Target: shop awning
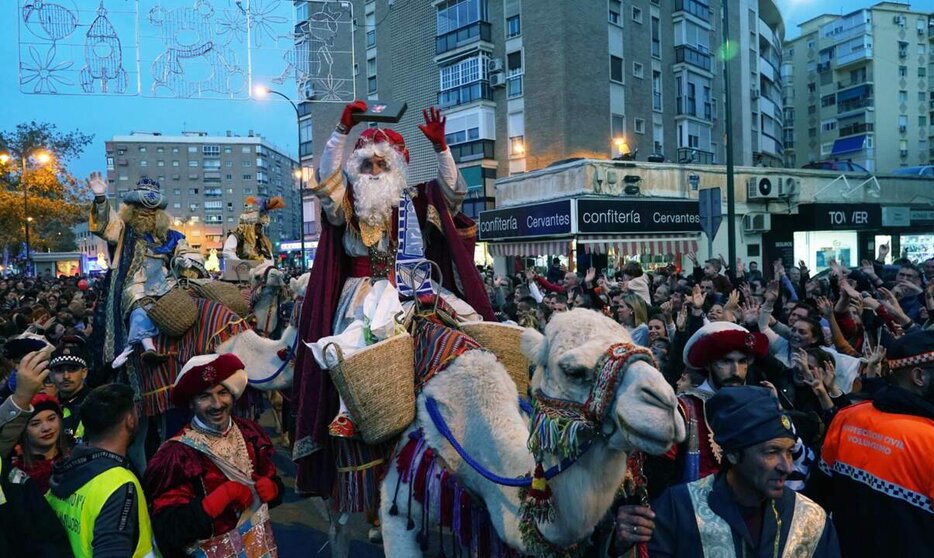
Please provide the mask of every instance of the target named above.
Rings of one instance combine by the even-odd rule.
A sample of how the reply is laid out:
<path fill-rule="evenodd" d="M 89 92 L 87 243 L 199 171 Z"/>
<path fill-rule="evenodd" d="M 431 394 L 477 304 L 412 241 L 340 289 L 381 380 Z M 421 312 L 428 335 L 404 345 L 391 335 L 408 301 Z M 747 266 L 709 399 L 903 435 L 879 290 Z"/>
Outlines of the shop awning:
<path fill-rule="evenodd" d="M 570 252 L 571 243 L 570 239 L 560 239 L 556 240 L 545 240 L 518 242 L 492 242 L 488 243 L 488 250 L 491 256 L 513 256 L 534 257 L 550 255 L 564 255 Z"/>
<path fill-rule="evenodd" d="M 837 139 L 834 142 L 831 155 L 837 155 L 861 151 L 863 147 L 866 137 L 865 133 L 860 135 Z"/>
<path fill-rule="evenodd" d="M 609 249 L 614 249 L 618 255 L 633 256 L 647 253 L 654 255 L 681 254 L 697 251 L 698 247 L 699 234 L 697 235 L 680 235 L 676 236 L 662 235 L 623 235 L 592 237 L 578 237 L 578 246 L 586 253 L 603 254 L 608 253 Z"/>

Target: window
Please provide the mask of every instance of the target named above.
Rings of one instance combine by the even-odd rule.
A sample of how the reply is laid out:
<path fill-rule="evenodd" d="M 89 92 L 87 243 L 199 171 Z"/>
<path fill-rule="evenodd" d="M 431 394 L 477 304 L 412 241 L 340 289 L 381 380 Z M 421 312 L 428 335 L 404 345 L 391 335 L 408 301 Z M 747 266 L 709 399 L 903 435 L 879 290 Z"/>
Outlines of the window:
<path fill-rule="evenodd" d="M 207 210 L 222 210 L 224 201 L 205 201 L 204 204 L 204 208 Z"/>
<path fill-rule="evenodd" d="M 900 65 L 898 68 L 899 77 L 907 77 L 908 72 L 907 67 L 908 66 Z"/>
<path fill-rule="evenodd" d="M 172 147 L 172 153 L 176 153 L 176 154 L 180 152 L 179 148 L 177 147 Z"/>
<path fill-rule="evenodd" d="M 157 166 L 160 167 L 164 167 L 165 165 L 165 161 L 163 160 L 158 160 L 157 162 Z"/>
<path fill-rule="evenodd" d="M 181 207 L 181 203 L 179 202 L 174 202 L 173 204 L 173 208 L 175 209 L 179 209 Z"/>
<path fill-rule="evenodd" d="M 645 133 L 645 120 L 640 118 L 634 118 L 634 130 L 636 133 L 643 134 Z"/>
<path fill-rule="evenodd" d="M 233 194 L 233 188 L 227 188 L 226 191 L 227 194 Z"/>
<path fill-rule="evenodd" d="M 198 195 L 199 193 L 199 189 L 197 188 L 190 188 L 188 192 L 190 196 L 191 195 Z"/>
<path fill-rule="evenodd" d="M 900 103 L 907 103 L 908 99 L 908 92 L 905 90 L 900 90 L 898 93 L 898 98 Z"/>
<path fill-rule="evenodd" d="M 439 36 L 472 24 L 482 20 L 486 20 L 487 12 L 486 0 L 449 0 L 439 5 L 437 15 L 437 35 Z"/>
<path fill-rule="evenodd" d="M 511 38 L 519 36 L 521 33 L 521 23 L 520 16 L 521 15 L 517 14 L 506 19 L 506 37 Z"/>
<path fill-rule="evenodd" d="M 203 168 L 207 170 L 211 170 L 218 171 L 220 168 L 221 161 L 217 159 L 205 159 L 203 162 Z"/>
<path fill-rule="evenodd" d="M 618 114 L 611 114 L 611 138 L 621 138 L 625 136 L 625 116 Z"/>
<path fill-rule="evenodd" d="M 515 136 L 510 138 L 510 155 L 517 156 L 524 156 L 526 151 L 524 140 L 524 136 Z"/>
<path fill-rule="evenodd" d="M 622 58 L 616 56 L 610 55 L 610 80 L 614 82 L 621 83 L 623 82 L 623 62 Z"/>
<path fill-rule="evenodd" d="M 651 17 L 651 53 L 653 57 L 660 58 L 660 19 L 656 17 Z"/>
<path fill-rule="evenodd" d="M 156 153 L 163 153 L 164 151 L 164 147 L 160 147 L 162 146 L 158 147 L 157 147 L 156 151 L 158 152 Z"/>
<path fill-rule="evenodd" d="M 241 161 L 241 166 L 244 168 L 249 168 L 252 166 L 252 162 L 248 160 L 245 160 Z"/>
<path fill-rule="evenodd" d="M 633 65 L 633 76 L 639 78 L 643 78 L 643 64 L 642 64 L 638 62 L 634 62 Z"/>
<path fill-rule="evenodd" d="M 251 153 L 251 147 L 249 146 L 242 146 L 241 149 L 241 153 L 246 154 Z"/>
<path fill-rule="evenodd" d="M 145 146 L 141 146 L 138 148 L 140 153 L 146 153 L 147 151 L 147 147 Z"/>
<path fill-rule="evenodd" d="M 632 20 L 636 22 L 641 24 L 642 22 L 642 9 L 634 6 L 632 8 Z"/>
<path fill-rule="evenodd" d="M 180 162 L 177 160 L 173 160 L 172 162 L 172 166 L 174 167 L 178 167 L 180 166 Z"/>
<path fill-rule="evenodd" d="M 621 1 L 619 0 L 609 0 L 609 6 L 608 21 L 613 24 L 617 25 L 621 25 L 621 20 L 620 15 L 622 10 Z"/>
<path fill-rule="evenodd" d="M 197 211 L 199 208 L 199 204 L 197 203 L 190 203 L 189 206 L 189 210 L 192 211 Z"/>
<path fill-rule="evenodd" d="M 107 168 L 109 170 L 114 170 L 114 158 L 112 157 L 108 157 L 106 158 Z"/>
<path fill-rule="evenodd" d="M 366 37 L 366 47 L 369 48 L 376 46 L 376 27 L 375 10 L 370 10 L 365 15 Z"/>
<path fill-rule="evenodd" d="M 508 53 L 506 59 L 507 81 L 507 98 L 513 98 L 523 95 L 523 65 L 522 50 Z"/>
<path fill-rule="evenodd" d="M 243 174 L 242 177 L 243 180 L 252 180 L 254 179 L 254 175 L 250 174 Z"/>
<path fill-rule="evenodd" d="M 376 57 L 367 59 L 366 65 L 367 77 L 367 87 L 368 93 L 372 94 L 377 92 L 377 84 L 376 71 L 377 73 Z"/>
<path fill-rule="evenodd" d="M 662 97 L 661 72 L 653 70 L 652 75 L 653 106 L 653 110 L 660 111 L 662 110 Z"/>
<path fill-rule="evenodd" d="M 918 126 L 921 127 L 926 127 L 927 125 L 927 116 L 923 115 L 919 115 L 921 116 L 918 116 Z"/>
<path fill-rule="evenodd" d="M 833 105 L 836 103 L 836 98 L 835 94 L 831 94 L 826 96 L 822 97 L 821 102 L 821 107 L 825 107 Z"/>
<path fill-rule="evenodd" d="M 189 160 L 188 162 L 188 166 L 191 167 L 197 167 L 199 166 L 199 162 L 196 160 Z"/>
<path fill-rule="evenodd" d="M 230 154 L 232 153 L 232 149 L 230 146 L 226 146 L 223 148 L 223 152 L 226 154 Z"/>
<path fill-rule="evenodd" d="M 917 70 L 918 76 L 919 78 L 923 78 L 926 77 L 926 68 L 922 66 L 919 66 Z"/>
<path fill-rule="evenodd" d="M 174 188 L 173 191 L 173 195 L 181 195 L 181 189 L 179 188 Z"/>
<path fill-rule="evenodd" d="M 142 167 L 148 167 L 148 161 L 144 159 L 139 161 L 139 166 Z"/>
<path fill-rule="evenodd" d="M 202 145 L 202 151 L 203 155 L 208 156 L 220 156 L 220 145 Z"/>
<path fill-rule="evenodd" d="M 225 161 L 223 165 L 227 168 L 232 168 L 233 166 L 233 161 Z"/>
<path fill-rule="evenodd" d="M 197 147 L 195 146 L 189 146 L 188 149 L 188 153 L 197 153 L 198 151 Z"/>
<path fill-rule="evenodd" d="M 821 127 L 822 132 L 829 132 L 835 130 L 837 127 L 837 120 L 827 120 L 822 122 Z"/>

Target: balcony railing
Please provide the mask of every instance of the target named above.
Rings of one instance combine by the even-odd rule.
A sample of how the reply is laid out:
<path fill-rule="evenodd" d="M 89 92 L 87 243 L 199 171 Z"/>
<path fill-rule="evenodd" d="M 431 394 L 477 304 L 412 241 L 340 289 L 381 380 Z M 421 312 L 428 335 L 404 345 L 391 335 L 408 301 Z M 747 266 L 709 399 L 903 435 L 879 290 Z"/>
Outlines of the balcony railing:
<path fill-rule="evenodd" d="M 861 109 L 868 108 L 873 106 L 873 100 L 870 96 L 866 98 L 860 98 L 842 102 L 837 104 L 837 114 L 840 114 Z"/>
<path fill-rule="evenodd" d="M 687 63 L 707 71 L 711 71 L 711 55 L 688 45 L 680 45 L 675 47 L 676 63 Z"/>
<path fill-rule="evenodd" d="M 839 68 L 849 64 L 867 60 L 872 58 L 872 49 L 864 47 L 853 52 L 839 56 L 837 59 L 837 67 Z"/>
<path fill-rule="evenodd" d="M 439 55 L 464 45 L 479 41 L 491 42 L 491 23 L 480 21 L 436 37 L 436 54 Z"/>
<path fill-rule="evenodd" d="M 677 115 L 683 115 L 710 120 L 712 119 L 712 105 L 710 102 L 698 103 L 694 97 L 676 97 L 676 103 Z"/>
<path fill-rule="evenodd" d="M 494 149 L 495 145 L 495 141 L 483 139 L 449 146 L 455 162 L 459 163 L 482 159 L 491 159 L 495 157 Z"/>
<path fill-rule="evenodd" d="M 715 154 L 711 152 L 705 151 L 698 148 L 684 147 L 677 148 L 677 162 L 684 164 L 715 164 Z"/>
<path fill-rule="evenodd" d="M 854 124 L 844 127 L 839 128 L 838 132 L 840 137 L 842 137 L 875 131 L 873 123 L 861 123 L 859 124 Z"/>
<path fill-rule="evenodd" d="M 685 11 L 707 22 L 711 21 L 711 9 L 705 4 L 696 0 L 675 0 L 674 12 Z"/>
<path fill-rule="evenodd" d="M 492 90 L 487 81 L 479 81 L 455 88 L 438 92 L 438 105 L 442 108 L 448 108 L 482 99 L 493 100 Z"/>

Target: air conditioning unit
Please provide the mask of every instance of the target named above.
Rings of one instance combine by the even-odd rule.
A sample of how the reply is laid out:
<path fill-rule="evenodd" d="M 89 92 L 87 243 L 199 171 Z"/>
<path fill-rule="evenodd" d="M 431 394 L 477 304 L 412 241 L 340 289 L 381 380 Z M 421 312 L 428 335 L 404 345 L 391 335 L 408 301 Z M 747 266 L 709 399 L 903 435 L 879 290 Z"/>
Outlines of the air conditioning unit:
<path fill-rule="evenodd" d="M 791 177 L 782 177 L 778 179 L 778 194 L 779 198 L 786 199 L 798 193 L 799 189 L 799 183 L 798 179 Z"/>
<path fill-rule="evenodd" d="M 779 190 L 777 182 L 776 184 L 777 179 L 766 176 L 754 176 L 747 179 L 747 200 L 767 200 L 779 198 Z"/>
<path fill-rule="evenodd" d="M 504 64 L 503 59 L 499 58 L 493 58 L 488 61 L 488 72 L 500 72 L 504 70 Z"/>
<path fill-rule="evenodd" d="M 758 99 L 760 96 L 760 90 L 758 89 L 751 89 L 750 94 L 752 99 Z"/>
<path fill-rule="evenodd" d="M 506 78 L 504 72 L 496 72 L 489 75 L 490 82 L 491 87 L 505 87 L 506 83 Z"/>
<path fill-rule="evenodd" d="M 771 230 L 771 214 L 767 213 L 750 213 L 743 216 L 743 232 L 747 234 L 752 234 L 756 233 L 767 232 Z"/>

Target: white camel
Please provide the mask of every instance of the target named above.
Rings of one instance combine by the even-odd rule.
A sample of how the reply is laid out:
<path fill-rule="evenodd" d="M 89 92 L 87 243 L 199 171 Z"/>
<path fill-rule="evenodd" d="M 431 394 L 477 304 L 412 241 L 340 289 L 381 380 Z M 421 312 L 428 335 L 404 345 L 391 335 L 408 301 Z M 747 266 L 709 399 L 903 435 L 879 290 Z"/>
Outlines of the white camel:
<path fill-rule="evenodd" d="M 252 387 L 265 391 L 285 389 L 291 386 L 294 373 L 294 347 L 298 332 L 296 327 L 289 325 L 279 340 L 268 339 L 260 336 L 255 331 L 247 330 L 231 337 L 216 347 L 215 352 L 219 354 L 233 353 L 243 362 L 248 373 L 249 383 Z"/>
<path fill-rule="evenodd" d="M 520 490 L 489 482 L 462 459 L 433 423 L 426 408 L 426 399 L 432 397 L 456 440 L 486 469 L 502 477 L 515 478 L 532 472 L 535 459 L 528 448 L 529 422 L 519 411 L 516 386 L 492 353 L 468 350 L 428 383 L 417 400 L 417 418 L 397 447 L 397 453 L 413 430 L 422 428 L 425 442 L 464 488 L 483 501 L 499 539 L 523 554 L 528 550 L 520 532 Z M 614 398 L 600 426 L 602 433 L 576 463 L 549 481 L 556 516 L 552 522 L 536 523 L 543 538 L 557 547 L 566 548 L 587 538 L 609 509 L 626 472 L 628 453 L 636 449 L 659 455 L 685 436 L 684 423 L 676 409 L 675 393 L 656 369 L 643 361 L 631 360 L 616 384 Z M 549 398 L 585 403 L 598 374 L 597 363 L 612 345 L 632 340 L 623 326 L 591 310 L 575 310 L 554 315 L 543 335 L 529 328 L 522 336 L 522 350 L 536 366 L 531 386 Z M 395 456 L 381 487 L 381 516 L 385 554 L 390 558 L 422 556 L 416 536 L 421 529 L 422 505 L 408 498 L 397 498 L 398 514 L 390 514 L 398 475 Z M 440 510 L 429 503 L 429 524 L 436 527 L 440 520 Z M 549 455 L 544 462 L 545 469 L 556 464 L 559 458 Z M 409 516 L 417 522 L 413 530 L 406 529 Z"/>
<path fill-rule="evenodd" d="M 279 309 L 281 304 L 288 301 L 290 297 L 289 289 L 286 284 L 283 272 L 270 264 L 255 267 L 251 272 L 251 287 L 253 292 L 252 297 L 251 309 L 256 321 L 255 329 L 261 336 L 272 337 L 277 332 L 279 324 Z"/>

